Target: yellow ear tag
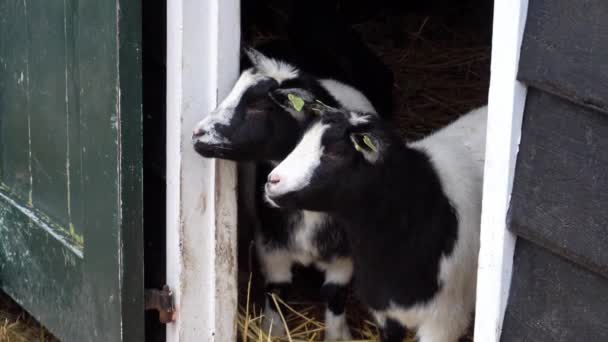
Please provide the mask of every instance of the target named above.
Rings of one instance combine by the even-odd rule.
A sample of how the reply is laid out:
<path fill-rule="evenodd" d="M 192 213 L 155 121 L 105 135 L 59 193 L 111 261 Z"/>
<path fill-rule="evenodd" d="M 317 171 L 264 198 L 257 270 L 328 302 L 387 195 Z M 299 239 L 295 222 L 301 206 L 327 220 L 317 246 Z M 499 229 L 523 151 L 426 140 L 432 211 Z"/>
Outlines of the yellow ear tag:
<path fill-rule="evenodd" d="M 288 94 L 288 100 L 291 102 L 292 106 L 296 111 L 301 112 L 303 107 L 305 103 L 303 99 L 297 96 L 292 94 Z"/>
<path fill-rule="evenodd" d="M 363 141 L 369 148 L 375 152 L 377 152 L 377 148 L 371 140 L 367 135 L 363 135 Z"/>
<path fill-rule="evenodd" d="M 354 146 L 356 151 L 361 152 L 362 152 L 362 148 L 358 144 L 355 138 L 351 135 L 350 138 Z"/>

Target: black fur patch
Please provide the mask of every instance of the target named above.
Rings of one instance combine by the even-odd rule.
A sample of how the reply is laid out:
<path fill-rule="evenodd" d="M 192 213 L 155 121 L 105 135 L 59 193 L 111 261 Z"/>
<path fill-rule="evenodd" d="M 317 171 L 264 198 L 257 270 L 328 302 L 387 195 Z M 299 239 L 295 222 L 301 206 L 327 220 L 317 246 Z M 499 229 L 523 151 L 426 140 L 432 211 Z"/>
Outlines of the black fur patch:
<path fill-rule="evenodd" d="M 403 342 L 406 336 L 406 329 L 398 322 L 392 319 L 387 319 L 385 326 L 381 328 L 381 342 Z"/>
<path fill-rule="evenodd" d="M 322 260 L 331 260 L 337 257 L 345 257 L 350 256 L 350 249 L 344 228 L 340 223 L 340 222 L 328 215 L 328 219 L 319 230 L 318 229 L 314 237 L 314 244 L 317 246 L 319 255 Z"/>
<path fill-rule="evenodd" d="M 320 166 L 315 169 L 310 183 L 306 188 L 274 199 L 279 205 L 330 212 L 339 219 L 347 234 L 355 267 L 355 290 L 363 302 L 375 310 L 385 310 L 391 301 L 404 307 L 424 303 L 434 297 L 441 287 L 438 277 L 441 256 L 450 256 L 457 238 L 458 220 L 454 209 L 443 191 L 439 178 L 429 158 L 424 152 L 408 148 L 398 134 L 378 119 L 373 119 L 367 124 L 353 127 L 343 115 L 324 114 L 321 120 L 330 125 L 321 139 L 324 151 Z M 356 132 L 371 134 L 381 142 L 381 158 L 372 165 L 352 146 L 349 135 Z"/>
<path fill-rule="evenodd" d="M 335 315 L 339 315 L 344 313 L 345 309 L 346 301 L 348 292 L 346 286 L 329 283 L 323 285 L 321 289 L 321 293 L 325 300 L 327 304 L 327 308 Z"/>
<path fill-rule="evenodd" d="M 351 245 L 356 270 L 355 281 L 356 291 L 367 304 L 374 309 L 381 310 L 387 308 L 390 301 L 405 307 L 423 303 L 434 297 L 441 287 L 438 277 L 441 256 L 450 256 L 457 238 L 458 220 L 454 209 L 443 191 L 437 175 L 427 156 L 419 151 L 407 150 L 403 155 L 408 157 L 404 160 L 400 161 L 389 160 L 385 162 L 397 163 L 380 174 L 369 176 L 379 180 L 377 186 L 368 188 L 362 198 L 367 204 L 367 210 L 346 210 L 344 215 L 351 227 L 348 234 Z"/>
<path fill-rule="evenodd" d="M 291 287 L 291 283 L 284 282 L 286 283 L 268 283 L 266 286 L 266 292 L 268 295 L 275 294 L 275 295 L 280 297 L 281 298 L 286 298 L 289 294 L 289 290 Z"/>
<path fill-rule="evenodd" d="M 291 287 L 291 283 L 267 283 L 265 288 L 266 294 L 268 298 L 268 304 L 266 307 L 274 311 L 277 311 L 272 296 L 273 294 L 283 300 L 287 300 L 290 294 L 289 294 Z"/>

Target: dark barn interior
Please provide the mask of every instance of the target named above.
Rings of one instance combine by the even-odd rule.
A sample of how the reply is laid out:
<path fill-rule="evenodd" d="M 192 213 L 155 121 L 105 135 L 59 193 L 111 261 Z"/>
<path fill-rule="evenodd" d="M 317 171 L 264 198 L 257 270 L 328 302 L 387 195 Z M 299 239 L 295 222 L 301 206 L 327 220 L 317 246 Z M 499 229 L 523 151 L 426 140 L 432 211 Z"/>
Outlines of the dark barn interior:
<path fill-rule="evenodd" d="M 165 177 L 166 145 L 166 0 L 148 0 L 142 2 L 142 49 L 143 109 L 144 153 L 144 288 L 161 289 L 166 282 L 165 271 L 166 267 L 165 258 L 165 214 L 166 210 L 165 197 L 166 181 Z M 145 321 L 146 341 L 165 341 L 165 331 L 164 324 L 160 323 L 157 311 L 146 311 Z"/>
<path fill-rule="evenodd" d="M 365 93 L 377 109 L 397 127 L 406 139 L 417 139 L 445 125 L 469 110 L 486 103 L 489 79 L 492 12 L 492 0 L 464 0 L 456 2 L 444 0 L 374 0 L 311 0 L 307 1 L 263 0 L 241 0 L 242 44 L 263 48 L 267 51 L 289 51 L 285 58 L 304 70 L 321 77 L 334 78 L 353 85 Z M 165 183 L 166 1 L 150 0 L 143 3 L 144 191 L 145 288 L 161 288 L 165 281 Z M 243 310 L 239 317 L 239 334 L 243 333 L 242 324 L 248 324 L 248 334 L 255 329 L 255 319 L 263 302 L 263 280 L 257 266 L 253 249 L 251 223 L 239 212 L 239 302 Z M 322 340 L 322 334 L 314 331 L 316 320 L 304 321 L 299 313 L 322 321 L 323 308 L 317 305 L 321 277 L 312 270 L 300 270 L 295 273 L 293 296 L 286 299 L 297 314 L 285 308 L 291 326 L 313 331 L 305 335 L 307 340 Z M 355 338 L 370 339 L 378 336 L 365 312 L 351 295 L 348 311 Z M 146 312 L 146 332 L 148 341 L 165 341 L 164 326 L 158 322 L 157 312 Z"/>

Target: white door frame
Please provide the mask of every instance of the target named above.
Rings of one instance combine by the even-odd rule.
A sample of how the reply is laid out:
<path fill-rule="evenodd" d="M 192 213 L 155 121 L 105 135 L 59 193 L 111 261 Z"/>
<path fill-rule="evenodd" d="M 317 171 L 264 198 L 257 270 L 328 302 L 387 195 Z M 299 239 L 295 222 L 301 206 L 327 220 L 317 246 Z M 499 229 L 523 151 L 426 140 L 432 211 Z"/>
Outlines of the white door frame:
<path fill-rule="evenodd" d="M 167 0 L 167 232 L 167 282 L 173 292 L 176 309 L 176 321 L 167 325 L 167 341 L 236 341 L 237 286 L 236 229 L 236 169 L 234 163 L 202 158 L 194 152 L 191 141 L 192 130 L 195 124 L 216 107 L 219 100 L 229 92 L 238 75 L 240 44 L 240 0 Z"/>
<path fill-rule="evenodd" d="M 200 158 L 192 149 L 191 134 L 194 124 L 213 109 L 221 98 L 227 94 L 238 75 L 240 32 L 240 0 L 167 0 L 167 282 L 174 293 L 177 314 L 176 321 L 167 326 L 167 341 L 231 341 L 236 339 L 237 288 L 236 231 L 236 169 L 233 163 Z M 522 36 L 526 17 L 528 0 L 495 0 L 485 169 L 477 293 L 475 341 L 499 342 L 509 290 L 516 237 L 507 230 L 506 222 L 512 187 L 527 87 L 516 80 Z"/>
<path fill-rule="evenodd" d="M 528 0 L 494 0 L 494 10 L 490 85 L 488 105 L 488 115 L 481 226 L 477 289 L 476 321 L 475 326 L 475 341 L 498 342 L 502 331 L 502 324 L 509 293 L 516 236 L 507 229 L 507 215 L 510 203 L 516 158 L 519 146 L 523 113 L 526 95 L 526 87 L 516 79 L 522 39 L 527 12 Z"/>

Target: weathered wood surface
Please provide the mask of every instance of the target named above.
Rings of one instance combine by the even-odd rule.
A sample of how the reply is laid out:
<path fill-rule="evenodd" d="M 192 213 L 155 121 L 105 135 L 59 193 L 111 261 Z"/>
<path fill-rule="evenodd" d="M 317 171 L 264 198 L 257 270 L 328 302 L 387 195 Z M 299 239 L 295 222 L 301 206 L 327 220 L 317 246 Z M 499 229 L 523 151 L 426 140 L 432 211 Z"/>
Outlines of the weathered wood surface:
<path fill-rule="evenodd" d="M 31 171 L 29 161 L 29 153 L 30 145 L 28 133 L 29 121 L 27 67 L 28 63 L 27 54 L 27 46 L 15 42 L 26 40 L 28 33 L 23 22 L 25 18 L 24 8 L 22 3 L 2 1 L 0 5 L 0 17 L 6 21 L 2 23 L 0 34 L 0 137 L 3 141 L 10 138 L 13 144 L 0 143 L 0 175 L 3 183 L 11 186 L 15 196 L 27 202 L 30 196 L 31 184 Z M 13 20 L 9 20 L 4 17 L 10 13 Z M 10 167 L 7 165 L 10 160 Z"/>
<path fill-rule="evenodd" d="M 506 342 L 543 342 L 608 341 L 608 281 L 603 277 L 548 251 L 541 247 L 524 239 L 518 239 L 514 261 L 514 269 L 509 302 L 506 312 L 501 341 Z"/>
<path fill-rule="evenodd" d="M 71 16 L 64 16 L 64 4 L 49 2 L 25 2 L 25 19 L 23 24 L 29 24 L 26 30 L 28 36 L 26 40 L 29 46 L 27 57 L 28 102 L 30 118 L 29 129 L 32 181 L 32 203 L 62 226 L 69 226 L 68 199 L 68 178 L 69 142 L 69 137 L 76 132 L 67 132 L 69 119 L 74 119 L 74 111 L 68 111 L 68 105 L 77 99 L 69 90 L 68 84 L 73 82 L 72 78 L 73 72 L 69 71 L 68 56 L 76 51 L 67 48 L 67 43 L 74 40 L 74 33 Z M 77 157 L 70 161 L 77 166 L 80 161 Z"/>
<path fill-rule="evenodd" d="M 531 88 L 528 94 L 511 203 L 511 230 L 520 235 L 608 278 L 608 116 L 593 110 L 587 109 L 552 95 Z"/>
<path fill-rule="evenodd" d="M 68 341 L 143 341 L 143 298 L 141 138 L 140 1 L 99 2 L 95 1 L 11 1 L 0 1 L 0 286 L 61 339 Z"/>
<path fill-rule="evenodd" d="M 237 337 L 236 320 L 237 308 L 236 201 L 236 172 L 234 163 L 203 158 L 194 151 L 191 142 L 192 127 L 206 115 L 211 112 L 230 91 L 238 77 L 240 36 L 240 0 L 209 0 L 205 1 L 173 0 L 167 2 L 167 149 L 167 283 L 172 288 L 177 309 L 177 320 L 167 326 L 167 341 L 235 341 Z"/>
<path fill-rule="evenodd" d="M 519 79 L 528 84 L 592 108 L 598 109 L 608 113 L 608 19 L 608 1 L 602 0 L 529 0 L 529 9 L 521 52 Z"/>

